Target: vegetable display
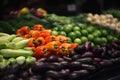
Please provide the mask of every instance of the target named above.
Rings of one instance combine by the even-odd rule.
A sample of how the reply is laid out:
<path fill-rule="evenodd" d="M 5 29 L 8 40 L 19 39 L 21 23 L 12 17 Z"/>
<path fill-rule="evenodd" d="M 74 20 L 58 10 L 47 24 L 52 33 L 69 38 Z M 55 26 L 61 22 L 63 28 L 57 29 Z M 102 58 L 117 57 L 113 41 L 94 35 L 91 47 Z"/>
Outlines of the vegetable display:
<path fill-rule="evenodd" d="M 74 44 L 78 44 L 76 43 L 69 43 L 68 38 L 62 35 L 54 36 L 56 35 L 52 34 L 52 30 L 48 29 L 46 29 L 42 26 L 44 25 L 36 24 L 30 29 L 28 26 L 24 26 L 19 29 L 16 31 L 16 35 L 17 35 L 23 38 L 30 39 L 29 44 L 28 42 L 27 47 L 31 47 L 33 49 L 34 53 L 34 55 L 32 55 L 38 59 L 44 57 L 48 57 L 52 55 L 68 56 L 71 50 L 72 50 L 77 46 L 79 45 L 74 45 L 74 47 L 71 46 Z M 22 46 L 22 41 L 21 44 Z"/>
<path fill-rule="evenodd" d="M 42 79 L 43 80 L 50 80 L 48 79 L 57 80 L 61 79 L 64 80 L 90 80 L 97 79 L 93 77 L 97 76 L 94 74 L 104 73 L 104 75 L 106 75 L 106 71 L 113 68 L 114 67 L 120 64 L 120 45 L 119 47 L 120 41 L 113 41 L 107 44 L 103 44 L 98 47 L 93 47 L 91 46 L 91 42 L 86 42 L 86 43 L 75 48 L 69 55 L 70 56 L 64 56 L 52 55 L 48 57 L 41 58 L 38 60 L 28 65 L 30 66 L 21 66 L 20 64 L 24 63 L 24 61 L 32 61 L 36 60 L 34 58 L 26 59 L 24 59 L 26 58 L 21 56 L 15 59 L 13 58 L 8 60 L 12 63 L 16 63 L 16 61 L 17 61 L 19 65 L 17 65 L 15 64 L 6 70 L 3 71 L 6 71 L 1 73 L 3 74 L 0 74 L 1 78 L 1 79 L 5 80 L 4 79 L 10 80 L 11 79 L 15 79 L 20 80 L 18 79 L 27 80 L 34 79 L 38 80 Z M 3 61 L 2 56 L 0 56 L 0 60 Z M 45 47 L 41 47 L 42 50 Z M 4 67 L 6 65 L 4 65 L 0 67 Z M 6 63 L 1 63 L 4 64 Z M 15 70 L 12 70 L 13 69 Z"/>

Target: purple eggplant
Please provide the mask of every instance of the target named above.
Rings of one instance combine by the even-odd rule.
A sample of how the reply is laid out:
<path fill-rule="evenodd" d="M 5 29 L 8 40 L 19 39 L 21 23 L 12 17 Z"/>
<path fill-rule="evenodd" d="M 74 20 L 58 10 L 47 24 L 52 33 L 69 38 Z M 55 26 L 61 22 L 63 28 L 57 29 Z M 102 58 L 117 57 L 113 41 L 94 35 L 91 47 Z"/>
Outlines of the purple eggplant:
<path fill-rule="evenodd" d="M 94 54 L 91 52 L 85 52 L 85 53 L 80 56 L 82 57 L 94 57 Z"/>
<path fill-rule="evenodd" d="M 75 61 L 81 58 L 81 55 L 80 54 L 76 54 L 78 55 L 74 55 L 72 58 L 72 61 Z"/>
<path fill-rule="evenodd" d="M 82 68 L 90 71 L 96 71 L 97 70 L 95 66 L 93 65 L 86 64 L 82 64 Z"/>
<path fill-rule="evenodd" d="M 77 54 L 83 53 L 87 50 L 86 49 L 85 45 L 79 45 L 81 46 L 77 46 L 74 50 Z"/>
<path fill-rule="evenodd" d="M 65 69 L 63 70 L 62 70 L 59 72 L 64 80 L 68 79 L 68 77 L 70 74 L 70 70 L 69 69 Z"/>
<path fill-rule="evenodd" d="M 59 72 L 50 70 L 46 72 L 46 77 L 50 77 L 56 80 L 63 78 L 62 77 L 62 76 Z"/>
<path fill-rule="evenodd" d="M 62 67 L 62 69 L 67 69 L 70 63 L 66 61 L 64 61 L 60 63 Z"/>
<path fill-rule="evenodd" d="M 76 60 L 78 61 L 85 64 L 89 64 L 93 63 L 93 59 L 91 58 L 83 58 Z"/>
<path fill-rule="evenodd" d="M 48 57 L 46 61 L 47 62 L 58 62 L 58 58 L 60 58 L 56 55 L 51 55 L 53 56 Z"/>
<path fill-rule="evenodd" d="M 71 62 L 69 66 L 69 69 L 72 71 L 81 69 L 81 63 L 77 61 L 73 61 L 75 62 Z"/>

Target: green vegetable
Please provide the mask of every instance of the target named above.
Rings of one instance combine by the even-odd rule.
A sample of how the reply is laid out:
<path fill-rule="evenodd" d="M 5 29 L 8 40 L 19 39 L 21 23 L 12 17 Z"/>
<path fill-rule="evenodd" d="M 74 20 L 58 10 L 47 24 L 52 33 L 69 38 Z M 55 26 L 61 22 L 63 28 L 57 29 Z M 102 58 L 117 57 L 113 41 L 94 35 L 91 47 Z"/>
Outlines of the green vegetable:
<path fill-rule="evenodd" d="M 0 39 L 7 40 L 10 42 L 17 36 L 14 34 L 11 35 L 5 36 L 0 37 Z"/>
<path fill-rule="evenodd" d="M 14 58 L 10 58 L 8 60 L 10 65 L 11 64 L 16 64 L 17 62 L 18 61 Z"/>
<path fill-rule="evenodd" d="M 20 37 L 16 37 L 11 41 L 14 42 L 18 42 L 22 40 L 24 40 L 24 38 Z"/>
<path fill-rule="evenodd" d="M 0 63 L 0 69 L 4 69 L 8 66 L 8 62 L 7 61 L 3 61 L 1 62 Z"/>
<path fill-rule="evenodd" d="M 16 60 L 18 64 L 22 64 L 25 63 L 25 57 L 24 56 L 20 56 L 16 58 Z"/>
<path fill-rule="evenodd" d="M 9 34 L 0 32 L 0 37 L 3 36 L 9 36 Z"/>
<path fill-rule="evenodd" d="M 4 59 L 2 55 L 0 55 L 0 61 L 1 63 Z"/>
<path fill-rule="evenodd" d="M 11 49 L 2 49 L 1 48 L 0 53 L 3 57 L 9 57 L 7 58 L 11 57 L 15 57 L 22 56 L 26 57 L 34 55 L 33 54 L 33 52 L 31 51 L 26 50 L 22 49 L 15 50 Z"/>
<path fill-rule="evenodd" d="M 25 40 L 20 41 L 16 43 L 15 44 L 15 48 L 13 49 L 22 49 L 27 45 L 30 40 L 29 39 L 25 39 Z"/>
<path fill-rule="evenodd" d="M 33 57 L 30 56 L 26 58 L 26 64 L 32 63 L 33 62 L 37 60 L 35 59 L 37 58 Z"/>

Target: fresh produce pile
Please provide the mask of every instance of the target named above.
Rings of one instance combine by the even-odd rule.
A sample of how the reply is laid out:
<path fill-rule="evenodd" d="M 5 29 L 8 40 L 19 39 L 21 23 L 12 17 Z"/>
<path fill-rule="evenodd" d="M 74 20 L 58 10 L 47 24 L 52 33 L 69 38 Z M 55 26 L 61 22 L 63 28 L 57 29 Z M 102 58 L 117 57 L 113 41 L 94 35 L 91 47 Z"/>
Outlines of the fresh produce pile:
<path fill-rule="evenodd" d="M 14 12 L 9 15 L 17 16 L 21 16 L 16 18 L 12 20 L 4 21 L 0 21 L 0 32 L 7 32 L 5 33 L 0 33 L 0 74 L 1 80 L 89 80 L 87 79 L 95 80 L 97 79 L 91 79 L 95 74 L 100 73 L 115 67 L 118 66 L 120 67 L 120 45 L 119 24 L 119 20 L 111 15 L 105 14 L 97 15 L 96 13 L 95 15 L 91 14 L 83 14 L 76 16 L 72 16 L 68 17 L 64 16 L 60 16 L 53 14 L 48 14 L 42 9 L 33 9 L 29 10 L 28 8 L 23 8 L 17 13 Z M 43 13 L 45 14 L 43 17 Z"/>
<path fill-rule="evenodd" d="M 54 30 L 51 32 L 55 35 L 60 35 L 67 36 L 71 42 L 77 43 L 81 45 L 82 44 L 83 44 L 87 41 L 91 41 L 92 43 L 92 45 L 98 45 L 109 42 L 110 41 L 114 40 L 118 40 L 119 36 L 116 32 L 109 29 L 104 28 L 100 26 L 93 25 L 80 23 L 75 25 L 69 24 L 62 26 L 55 27 L 51 30 Z"/>
<path fill-rule="evenodd" d="M 120 32 L 120 21 L 116 18 L 115 18 L 110 14 L 106 14 L 102 15 L 104 14 L 99 15 L 97 14 L 94 15 L 90 13 L 88 14 L 87 15 L 87 19 L 90 23 L 95 24 L 96 24 L 100 25 L 104 27 L 108 27 L 109 29 L 116 30 L 118 32 Z"/>
<path fill-rule="evenodd" d="M 103 11 L 103 14 L 112 14 L 112 15 L 120 20 L 120 10 L 118 9 L 111 9 Z"/>
<path fill-rule="evenodd" d="M 1 79 L 4 80 L 34 80 L 32 79 L 39 80 L 75 80 L 90 80 L 91 76 L 95 74 L 115 66 L 120 64 L 120 41 L 113 41 L 108 44 L 104 44 L 98 47 L 92 47 L 90 42 L 87 42 L 83 45 L 81 45 L 75 48 L 75 50 L 70 53 L 69 56 L 61 56 L 53 55 L 47 58 L 42 58 L 32 63 L 28 66 L 26 66 L 15 64 L 9 69 L 1 71 L 2 74 L 0 74 Z"/>
<path fill-rule="evenodd" d="M 33 56 L 37 58 L 38 59 L 42 57 L 47 57 L 51 55 L 55 55 L 66 56 L 70 53 L 71 50 L 74 50 L 75 47 L 79 45 L 76 43 L 69 43 L 69 39 L 67 37 L 60 35 L 57 36 L 53 35 L 51 30 L 50 29 L 46 29 L 42 26 L 44 25 L 37 24 L 35 25 L 30 29 L 29 26 L 26 26 L 22 27 L 16 31 L 16 35 L 19 35 L 20 37 L 30 39 L 29 44 L 28 42 L 27 47 L 31 47 L 32 48 L 34 52 Z"/>

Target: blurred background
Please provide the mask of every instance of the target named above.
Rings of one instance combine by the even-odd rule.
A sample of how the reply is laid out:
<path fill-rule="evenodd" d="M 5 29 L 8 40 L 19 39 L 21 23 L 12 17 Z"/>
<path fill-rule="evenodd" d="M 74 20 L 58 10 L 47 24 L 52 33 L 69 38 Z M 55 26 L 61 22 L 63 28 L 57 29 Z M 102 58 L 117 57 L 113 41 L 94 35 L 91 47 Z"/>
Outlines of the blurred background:
<path fill-rule="evenodd" d="M 1 13 L 0 19 L 2 19 L 4 15 L 8 14 L 11 10 L 18 10 L 24 7 L 35 8 L 41 7 L 42 8 L 46 10 L 47 10 L 48 13 L 54 13 L 58 15 L 64 15 L 66 16 L 77 15 L 81 13 L 89 13 L 87 12 L 96 13 L 100 13 L 104 10 L 111 9 L 120 9 L 120 1 L 118 0 L 11 0 L 13 1 L 9 0 L 0 0 L 0 15 Z"/>

